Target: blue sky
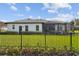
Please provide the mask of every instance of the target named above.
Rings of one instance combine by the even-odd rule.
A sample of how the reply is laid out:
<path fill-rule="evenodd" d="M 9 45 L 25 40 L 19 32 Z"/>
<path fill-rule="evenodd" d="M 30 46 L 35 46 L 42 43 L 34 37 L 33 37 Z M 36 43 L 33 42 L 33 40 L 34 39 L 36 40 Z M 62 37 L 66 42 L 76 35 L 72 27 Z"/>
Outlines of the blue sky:
<path fill-rule="evenodd" d="M 67 3 L 0 3 L 0 21 L 13 21 L 17 20 L 30 18 L 37 19 L 42 19 L 51 20 L 66 21 L 70 21 L 76 18 L 79 18 L 79 4 L 77 3 L 69 3 L 71 4 Z"/>

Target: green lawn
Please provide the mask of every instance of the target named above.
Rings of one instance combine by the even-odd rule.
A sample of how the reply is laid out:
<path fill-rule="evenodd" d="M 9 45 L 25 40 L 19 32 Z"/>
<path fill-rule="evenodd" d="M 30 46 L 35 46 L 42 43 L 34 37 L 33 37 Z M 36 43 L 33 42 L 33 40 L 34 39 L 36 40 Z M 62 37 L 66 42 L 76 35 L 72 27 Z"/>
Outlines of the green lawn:
<path fill-rule="evenodd" d="M 68 47 L 70 47 L 70 36 L 68 35 L 46 35 L 46 44 L 48 47 L 52 47 L 61 48 L 65 46 L 66 45 Z M 45 45 L 45 36 L 43 35 L 22 35 L 23 46 L 28 47 L 37 47 L 38 45 L 42 47 L 46 46 Z M 10 46 L 12 47 L 13 46 L 20 46 L 21 40 L 20 42 L 21 36 L 19 35 L 0 35 L 0 46 L 7 46 L 5 47 Z M 78 49 L 79 47 L 78 42 L 79 44 L 79 40 L 78 35 L 73 35 L 72 38 L 72 46 Z"/>

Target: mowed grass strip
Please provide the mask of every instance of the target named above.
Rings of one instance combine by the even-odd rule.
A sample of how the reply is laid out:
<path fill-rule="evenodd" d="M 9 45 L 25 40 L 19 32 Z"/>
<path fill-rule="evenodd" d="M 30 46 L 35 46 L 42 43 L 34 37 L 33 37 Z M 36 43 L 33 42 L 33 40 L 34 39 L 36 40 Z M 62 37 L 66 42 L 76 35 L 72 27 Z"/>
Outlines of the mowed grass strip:
<path fill-rule="evenodd" d="M 70 36 L 68 35 L 46 35 L 46 46 L 49 47 L 63 48 L 66 44 L 67 47 L 70 47 Z M 40 46 L 41 47 L 45 47 L 45 35 L 22 35 L 22 43 L 24 44 L 21 44 L 25 47 L 36 47 Z M 9 47 L 7 46 L 14 47 L 20 47 L 21 43 L 21 36 L 19 35 L 0 35 L 0 46 Z M 78 42 L 79 40 L 78 35 L 73 35 L 72 38 L 72 46 L 76 48 L 79 48 Z"/>

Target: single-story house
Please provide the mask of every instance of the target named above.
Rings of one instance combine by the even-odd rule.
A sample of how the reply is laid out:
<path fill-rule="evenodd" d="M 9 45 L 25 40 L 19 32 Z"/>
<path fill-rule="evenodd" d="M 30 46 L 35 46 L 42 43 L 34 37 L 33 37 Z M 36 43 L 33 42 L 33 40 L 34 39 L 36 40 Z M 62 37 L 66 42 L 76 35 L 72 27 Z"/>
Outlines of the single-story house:
<path fill-rule="evenodd" d="M 7 29 L 6 24 L 4 22 L 0 21 L 0 32 L 8 30 Z"/>
<path fill-rule="evenodd" d="M 25 19 L 23 20 L 19 20 L 12 22 L 8 22 L 4 23 L 7 25 L 7 30 L 9 31 L 20 32 L 18 31 L 27 32 L 37 32 L 46 33 L 44 32 L 51 33 L 56 33 L 60 32 L 60 33 L 64 32 L 69 31 L 71 30 L 71 26 L 70 23 L 66 23 L 62 21 L 50 21 L 38 19 Z"/>
<path fill-rule="evenodd" d="M 76 19 L 72 21 L 71 22 L 73 29 L 74 30 L 79 30 L 79 19 Z"/>

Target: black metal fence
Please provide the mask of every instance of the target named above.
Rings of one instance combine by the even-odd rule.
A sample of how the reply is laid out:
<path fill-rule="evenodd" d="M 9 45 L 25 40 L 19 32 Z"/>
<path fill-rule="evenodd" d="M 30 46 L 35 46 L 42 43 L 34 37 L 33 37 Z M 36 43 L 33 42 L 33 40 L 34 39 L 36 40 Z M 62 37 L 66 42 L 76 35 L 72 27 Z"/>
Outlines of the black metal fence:
<path fill-rule="evenodd" d="M 61 35 L 57 34 L 59 35 L 55 34 L 50 34 L 52 35 L 48 34 L 37 34 L 39 35 L 35 34 L 31 34 L 27 35 L 26 33 L 26 35 L 21 33 L 22 34 L 16 34 L 12 35 L 8 34 L 10 35 L 6 34 L 2 34 L 4 35 L 0 34 L 0 47 L 19 47 L 21 49 L 25 47 L 34 48 L 43 48 L 47 49 L 48 48 L 52 48 L 63 49 L 64 46 L 67 46 L 68 49 L 73 49 L 77 51 L 79 51 L 79 44 L 78 46 L 79 42 L 79 33 L 71 33 L 64 35 L 63 34 Z"/>

